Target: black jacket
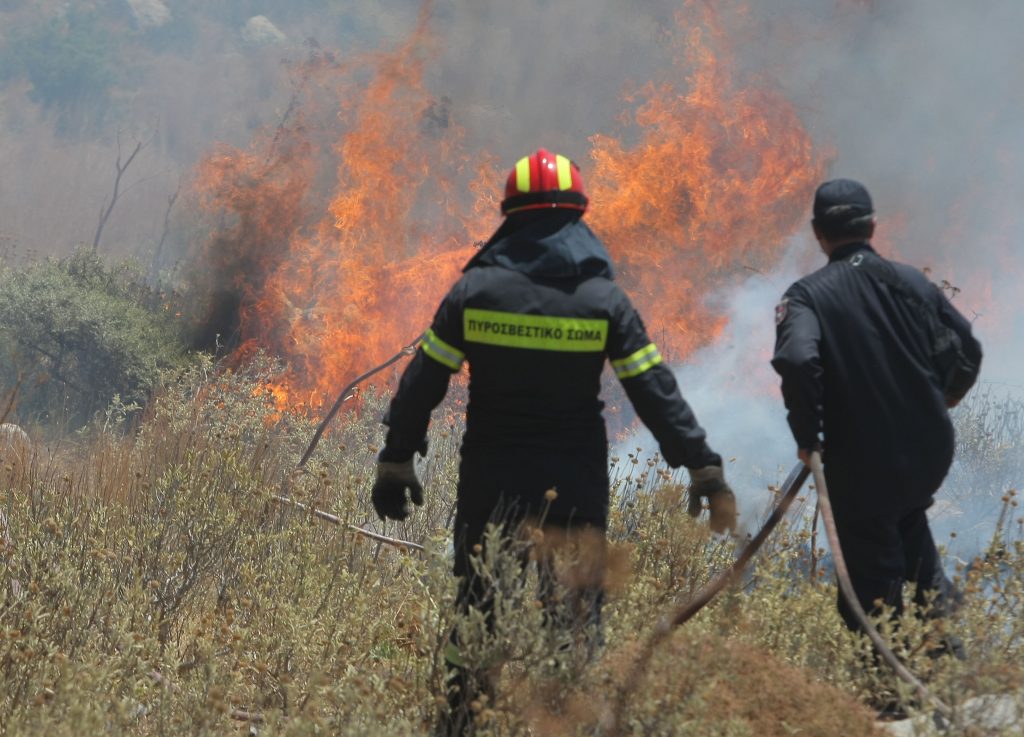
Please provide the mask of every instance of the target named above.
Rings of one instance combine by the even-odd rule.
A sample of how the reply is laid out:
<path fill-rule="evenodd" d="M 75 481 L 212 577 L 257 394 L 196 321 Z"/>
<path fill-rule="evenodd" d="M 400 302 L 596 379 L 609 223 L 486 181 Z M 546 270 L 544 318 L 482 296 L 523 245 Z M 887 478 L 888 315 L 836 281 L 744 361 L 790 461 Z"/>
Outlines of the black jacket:
<path fill-rule="evenodd" d="M 522 467 L 535 454 L 577 454 L 596 459 L 606 487 L 607 443 L 599 396 L 601 371 L 609 358 L 639 416 L 659 441 L 664 458 L 673 466 L 701 467 L 722 462 L 706 445 L 704 433 L 626 295 L 615 283 L 606 248 L 574 212 L 554 210 L 511 215 L 465 268 L 463 275 L 444 299 L 425 338 L 404 374 L 384 421 L 390 427 L 381 460 L 403 460 L 424 449 L 430 411 L 444 398 L 450 375 L 468 361 L 470 373 L 469 394 L 462 451 L 464 462 L 474 456 L 502 457 Z"/>
<path fill-rule="evenodd" d="M 790 426 L 799 448 L 812 448 L 824 433 L 826 467 L 835 483 L 889 494 L 912 490 L 928 495 L 937 489 L 952 462 L 953 429 L 929 345 L 927 328 L 906 298 L 868 270 L 851 264 L 851 257 L 882 260 L 866 242 L 844 246 L 833 252 L 826 266 L 790 286 L 777 310 L 777 340 L 772 365 L 780 375 Z M 972 335 L 970 324 L 920 271 L 906 265 L 889 262 L 906 286 L 961 338 L 964 353 L 979 367 L 982 347 Z"/>

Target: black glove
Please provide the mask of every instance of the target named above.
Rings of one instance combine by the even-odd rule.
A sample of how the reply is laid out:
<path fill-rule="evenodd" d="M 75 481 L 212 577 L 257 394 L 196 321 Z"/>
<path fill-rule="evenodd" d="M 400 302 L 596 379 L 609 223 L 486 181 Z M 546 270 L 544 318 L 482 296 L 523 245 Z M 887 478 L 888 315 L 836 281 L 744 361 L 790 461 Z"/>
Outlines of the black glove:
<path fill-rule="evenodd" d="M 690 470 L 691 482 L 689 489 L 689 498 L 688 513 L 693 517 L 698 517 L 703 509 L 702 499 L 707 497 L 710 511 L 709 526 L 713 532 L 736 531 L 737 507 L 734 493 L 725 481 L 723 469 L 717 466 L 707 466 L 703 468 Z"/>
<path fill-rule="evenodd" d="M 377 476 L 371 496 L 375 511 L 382 520 L 388 519 L 405 520 L 411 512 L 405 492 L 408 488 L 412 503 L 421 507 L 423 503 L 423 491 L 415 473 L 413 459 L 402 462 L 377 461 Z"/>

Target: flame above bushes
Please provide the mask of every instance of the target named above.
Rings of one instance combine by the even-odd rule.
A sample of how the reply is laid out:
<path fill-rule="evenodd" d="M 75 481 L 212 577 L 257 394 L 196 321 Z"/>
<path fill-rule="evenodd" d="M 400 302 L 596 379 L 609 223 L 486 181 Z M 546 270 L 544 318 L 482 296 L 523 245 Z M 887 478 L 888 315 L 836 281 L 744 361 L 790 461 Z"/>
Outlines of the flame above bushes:
<path fill-rule="evenodd" d="M 710 32 L 697 25 L 686 35 L 677 67 L 691 70 L 681 91 L 669 82 L 647 84 L 632 100 L 637 106 L 631 118 L 642 133 L 637 144 L 628 148 L 610 135 L 593 136 L 593 226 L 607 239 L 627 290 L 632 294 L 653 331 L 673 358 L 682 358 L 719 333 L 723 318 L 704 302 L 712 292 L 754 269 L 762 268 L 780 254 L 785 239 L 806 216 L 811 195 L 823 169 L 794 110 L 781 96 L 763 88 L 737 88 L 731 77 L 731 63 L 723 50 L 714 56 L 704 37 Z M 686 28 L 686 19 L 680 14 L 679 25 Z"/>
<path fill-rule="evenodd" d="M 276 131 L 258 137 L 247 150 L 218 148 L 200 166 L 193 186 L 202 208 L 219 222 L 199 261 L 215 291 L 230 288 L 239 306 L 240 356 L 257 347 L 286 358 L 288 369 L 274 389 L 282 405 L 317 407 L 356 374 L 389 356 L 425 329 L 440 298 L 457 278 L 461 266 L 494 225 L 504 173 L 493 155 L 465 149 L 463 131 L 452 119 L 447 99 L 436 100 L 423 85 L 434 41 L 423 13 L 416 29 L 398 49 L 340 62 L 316 49 L 296 71 L 296 91 L 289 113 Z M 592 136 L 591 162 L 580 162 L 592 197 L 588 221 L 610 246 L 624 288 L 631 294 L 664 352 L 676 361 L 715 337 L 723 320 L 705 301 L 711 293 L 775 259 L 796 222 L 802 220 L 821 166 L 791 105 L 770 90 L 736 84 L 722 38 L 711 17 L 692 7 L 679 15 L 678 62 L 666 75 L 686 82 L 652 81 L 627 97 L 629 145 L 608 133 Z"/>

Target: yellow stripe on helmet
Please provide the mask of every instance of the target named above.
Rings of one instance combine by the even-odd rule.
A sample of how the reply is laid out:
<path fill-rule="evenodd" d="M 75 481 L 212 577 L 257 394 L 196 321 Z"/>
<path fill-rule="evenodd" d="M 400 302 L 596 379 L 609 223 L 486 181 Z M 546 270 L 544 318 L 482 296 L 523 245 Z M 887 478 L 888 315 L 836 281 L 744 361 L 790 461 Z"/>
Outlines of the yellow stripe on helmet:
<path fill-rule="evenodd" d="M 569 159 L 561 155 L 556 155 L 556 165 L 559 189 L 563 191 L 572 189 L 572 184 L 571 163 Z"/>
<path fill-rule="evenodd" d="M 518 191 L 525 193 L 530 191 L 530 157 L 523 157 L 515 164 L 516 180 L 516 186 Z"/>

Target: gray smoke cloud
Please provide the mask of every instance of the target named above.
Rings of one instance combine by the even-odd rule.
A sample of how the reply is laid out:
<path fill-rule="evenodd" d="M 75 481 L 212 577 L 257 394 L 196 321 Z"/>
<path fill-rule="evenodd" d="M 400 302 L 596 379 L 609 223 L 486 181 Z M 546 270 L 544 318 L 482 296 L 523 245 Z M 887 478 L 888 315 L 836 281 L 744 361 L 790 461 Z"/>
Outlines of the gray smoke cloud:
<path fill-rule="evenodd" d="M 776 375 L 769 364 L 774 338 L 774 308 L 788 285 L 798 277 L 812 247 L 810 239 L 799 236 L 792 239 L 778 268 L 770 274 L 753 274 L 735 290 L 726 295 L 714 295 L 712 299 L 722 304 L 729 321 L 719 340 L 692 356 L 675 374 L 681 390 L 709 435 L 708 442 L 724 457 L 727 476 L 736 491 L 740 503 L 743 526 L 752 532 L 762 512 L 775 498 L 769 494 L 769 486 L 778 486 L 796 462 L 795 448 L 788 426 Z"/>
<path fill-rule="evenodd" d="M 803 118 L 819 146 L 834 151 L 829 173 L 863 180 L 873 194 L 879 219 L 880 249 L 917 266 L 931 268 L 933 279 L 945 279 L 962 290 L 954 301 L 974 322 L 986 346 L 985 381 L 1022 385 L 1019 369 L 1024 331 L 1018 281 L 1024 262 L 1021 249 L 1024 146 L 1021 44 L 1024 40 L 1024 3 L 1002 0 L 975 5 L 938 0 L 814 3 L 798 0 L 774 4 L 771 13 L 761 11 L 757 20 L 767 32 L 762 43 L 748 47 L 743 57 L 767 70 L 803 112 Z"/>
<path fill-rule="evenodd" d="M 879 214 L 879 249 L 920 267 L 962 289 L 955 302 L 974 322 L 986 350 L 982 389 L 1023 392 L 1024 313 L 1018 281 L 1024 267 L 1024 251 L 1018 245 L 1024 217 L 1024 88 L 1024 4 L 1016 0 L 774 0 L 770 3 L 690 3 L 714 14 L 721 32 L 714 47 L 734 57 L 750 80 L 781 91 L 793 102 L 818 149 L 829 154 L 829 175 L 859 178 L 872 191 Z M 108 71 L 130 58 L 137 65 L 121 74 L 99 130 L 58 131 L 57 108 L 41 105 L 28 77 L 8 64 L 0 96 L 0 242 L 8 237 L 28 248 L 60 252 L 89 237 L 111 184 L 115 134 L 120 130 L 129 149 L 136 136 L 152 141 L 131 172 L 129 186 L 106 232 L 111 253 L 146 253 L 160 234 L 169 196 L 216 141 L 243 146 L 257 131 L 276 125 L 289 104 L 286 59 L 303 59 L 314 45 L 339 60 L 400 43 L 417 23 L 418 4 L 401 0 L 343 3 L 245 1 L 211 4 L 183 1 L 174 3 L 0 3 L 0 44 L 7 50 L 74 12 L 97 17 L 90 34 L 117 28 L 117 45 L 110 36 Z M 625 4 L 618 0 L 435 0 L 426 84 L 464 132 L 464 146 L 508 162 L 540 145 L 567 152 L 587 167 L 588 136 L 613 131 L 629 144 L 634 131 L 621 123 L 624 93 L 651 80 L 665 80 L 686 91 L 678 39 L 692 28 L 676 24 L 681 0 Z M 794 459 L 771 367 L 772 308 L 788 284 L 820 263 L 807 233 L 796 234 L 776 270 L 752 275 L 732 293 L 713 297 L 731 318 L 722 338 L 680 366 L 680 381 L 716 445 L 737 459 L 729 465 L 735 478 L 755 490 L 775 481 Z M 281 42 L 255 47 L 242 31 L 259 15 L 281 31 Z M 204 237 L 184 215 L 175 225 L 174 238 L 184 244 Z M 1019 485 L 1022 480 L 1005 473 L 990 485 Z"/>
<path fill-rule="evenodd" d="M 886 255 L 929 270 L 932 278 L 960 288 L 953 301 L 972 321 L 986 351 L 974 406 L 952 412 L 960 434 L 974 444 L 962 449 L 931 513 L 938 541 L 947 543 L 951 554 L 967 559 L 989 540 L 1001 510 L 1001 494 L 1024 483 L 1024 453 L 1020 443 L 980 428 L 999 425 L 978 415 L 999 412 L 1024 398 L 1024 381 L 1019 368 L 1024 357 L 1024 307 L 1019 284 L 1024 258 L 1019 242 L 1023 231 L 1024 99 L 1023 79 L 1024 4 L 1008 0 L 971 4 L 942 0 L 816 2 L 812 0 L 782 0 L 753 6 L 750 15 L 727 22 L 735 50 L 747 70 L 781 89 L 796 105 L 819 150 L 830 151 L 829 176 L 856 178 L 866 184 L 874 197 L 879 223 L 876 246 Z M 767 275 L 755 275 L 724 298 L 731 321 L 718 342 L 690 358 L 677 372 L 682 389 L 695 408 L 715 447 L 735 459 L 728 465 L 744 505 L 752 511 L 764 508 L 764 489 L 796 460 L 779 391 L 744 391 L 744 386 L 778 385 L 767 362 L 774 337 L 772 309 L 787 285 L 823 262 L 808 234 L 797 234 L 776 270 Z"/>
<path fill-rule="evenodd" d="M 443 37 L 439 60 L 431 79 L 431 86 L 454 101 L 456 114 L 471 122 L 468 138 L 504 161 L 512 161 L 542 145 L 584 161 L 592 134 L 613 131 L 624 108 L 623 93 L 670 71 L 676 50 L 671 41 L 679 36 L 674 14 L 682 7 L 676 0 L 653 0 L 635 8 L 614 0 L 561 0 L 557 2 L 512 3 L 502 0 L 441 0 L 435 7 L 435 26 Z"/>

